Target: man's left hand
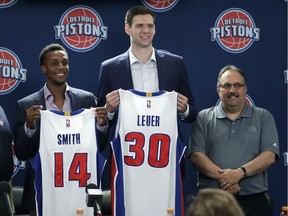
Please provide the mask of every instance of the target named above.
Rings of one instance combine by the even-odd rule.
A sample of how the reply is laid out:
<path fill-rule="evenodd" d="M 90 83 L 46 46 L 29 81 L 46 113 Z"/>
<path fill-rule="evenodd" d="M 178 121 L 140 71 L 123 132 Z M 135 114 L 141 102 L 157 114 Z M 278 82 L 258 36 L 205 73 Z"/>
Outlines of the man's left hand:
<path fill-rule="evenodd" d="M 177 109 L 180 113 L 184 113 L 186 111 L 188 102 L 188 98 L 185 96 L 179 93 L 178 92 L 177 103 Z"/>
<path fill-rule="evenodd" d="M 107 113 L 108 113 L 106 108 L 104 107 L 96 107 L 96 119 L 99 126 L 103 126 L 107 125 Z"/>

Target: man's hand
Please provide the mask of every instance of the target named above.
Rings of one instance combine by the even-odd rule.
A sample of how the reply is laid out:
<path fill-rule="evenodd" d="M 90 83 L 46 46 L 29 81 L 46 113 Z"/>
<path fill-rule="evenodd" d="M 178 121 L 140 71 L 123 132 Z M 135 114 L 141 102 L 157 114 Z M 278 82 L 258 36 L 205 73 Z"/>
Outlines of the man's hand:
<path fill-rule="evenodd" d="M 120 98 L 119 95 L 118 90 L 115 90 L 111 92 L 106 95 L 106 108 L 109 113 L 112 113 L 116 111 L 118 106 L 120 102 Z"/>
<path fill-rule="evenodd" d="M 240 181 L 243 177 L 243 172 L 239 169 L 222 169 L 218 171 L 221 175 L 221 178 L 218 180 L 221 188 L 225 190 L 226 190 Z"/>
<path fill-rule="evenodd" d="M 96 115 L 96 119 L 99 126 L 103 126 L 107 125 L 107 113 L 108 113 L 105 107 L 96 107 L 96 111 L 95 109 L 96 114 L 94 115 Z"/>
<path fill-rule="evenodd" d="M 177 103 L 177 109 L 180 113 L 184 113 L 186 111 L 188 102 L 188 98 L 185 96 L 179 93 L 178 92 Z"/>
<path fill-rule="evenodd" d="M 231 186 L 224 190 L 231 192 L 230 193 L 236 194 L 239 193 L 241 189 L 238 183 L 235 184 Z"/>
<path fill-rule="evenodd" d="M 40 110 L 44 109 L 42 105 L 33 105 L 33 106 L 26 110 L 26 126 L 30 129 L 35 129 L 36 127 L 36 120 L 39 119 L 40 119 Z"/>

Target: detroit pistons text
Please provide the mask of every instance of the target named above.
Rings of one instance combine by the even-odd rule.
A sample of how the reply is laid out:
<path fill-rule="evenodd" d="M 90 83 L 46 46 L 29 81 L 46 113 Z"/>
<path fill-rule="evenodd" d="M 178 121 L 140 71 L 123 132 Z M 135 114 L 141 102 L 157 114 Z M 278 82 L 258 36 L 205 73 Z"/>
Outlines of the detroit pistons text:
<path fill-rule="evenodd" d="M 160 116 L 154 115 L 137 115 L 137 126 L 146 126 L 159 127 L 160 125 Z"/>
<path fill-rule="evenodd" d="M 80 133 L 77 133 L 73 134 L 59 134 L 57 135 L 58 145 L 77 145 L 81 144 L 80 139 Z"/>

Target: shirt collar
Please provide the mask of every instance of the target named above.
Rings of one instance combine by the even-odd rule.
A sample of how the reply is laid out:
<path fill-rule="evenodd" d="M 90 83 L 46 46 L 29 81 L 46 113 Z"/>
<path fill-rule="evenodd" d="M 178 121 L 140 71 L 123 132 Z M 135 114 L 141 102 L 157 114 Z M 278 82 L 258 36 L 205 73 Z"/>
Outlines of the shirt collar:
<path fill-rule="evenodd" d="M 47 87 L 47 83 L 45 83 L 44 88 L 44 97 L 46 101 L 49 97 L 52 97 L 50 96 L 54 97 L 53 96 L 51 93 Z M 66 99 L 69 95 L 69 93 L 70 89 L 68 84 L 66 83 L 65 97 Z"/>
<path fill-rule="evenodd" d="M 244 109 L 242 111 L 239 118 L 246 118 L 244 117 L 248 118 L 252 117 L 252 106 L 251 106 L 246 103 L 245 104 Z M 220 103 L 217 105 L 215 109 L 216 109 L 216 117 L 219 118 L 227 118 L 227 116 L 223 109 L 221 100 Z"/>
<path fill-rule="evenodd" d="M 140 62 L 137 58 L 132 52 L 131 48 L 130 46 L 129 51 L 130 65 L 134 64 L 136 62 Z M 150 60 L 149 59 L 148 63 L 152 61 L 152 60 L 156 62 L 156 60 L 155 51 L 153 47 L 152 50 L 152 54 Z"/>

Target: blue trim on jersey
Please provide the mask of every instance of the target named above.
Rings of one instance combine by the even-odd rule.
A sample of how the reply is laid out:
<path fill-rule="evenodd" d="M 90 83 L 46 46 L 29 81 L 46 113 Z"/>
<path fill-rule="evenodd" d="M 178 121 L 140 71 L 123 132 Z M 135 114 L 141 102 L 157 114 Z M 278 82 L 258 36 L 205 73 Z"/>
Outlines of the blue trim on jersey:
<path fill-rule="evenodd" d="M 125 216 L 125 212 L 124 197 L 125 196 L 124 191 L 124 184 L 123 180 L 124 180 L 123 176 L 124 172 L 123 169 L 122 152 L 121 143 L 119 134 L 118 133 L 117 139 L 112 142 L 113 148 L 113 152 L 115 160 L 117 173 L 114 180 L 116 179 L 115 183 L 114 184 L 114 193 L 115 191 L 114 197 L 116 200 L 114 204 L 115 205 L 115 215 L 120 216 Z"/>
<path fill-rule="evenodd" d="M 37 175 L 35 175 L 35 179 L 34 186 L 36 190 L 36 193 L 35 198 L 37 202 L 36 204 L 38 209 L 39 216 L 42 216 L 43 212 L 42 211 L 43 202 L 42 189 L 43 185 L 42 180 L 42 176 L 41 161 L 39 151 L 38 151 L 36 155 L 30 161 L 30 163 L 32 167 Z"/>
<path fill-rule="evenodd" d="M 83 108 L 81 108 L 75 111 L 69 112 L 67 112 L 71 115 L 70 116 L 76 115 L 84 111 L 86 109 Z M 49 110 L 49 111 L 59 115 L 61 115 L 65 116 L 65 113 L 68 113 L 66 112 L 55 110 Z"/>
<path fill-rule="evenodd" d="M 184 203 L 182 179 L 181 176 L 181 159 L 182 159 L 186 148 L 181 140 L 182 139 L 178 136 L 177 140 L 176 153 L 176 162 L 178 159 L 178 163 L 176 165 L 176 180 L 175 199 L 175 215 L 179 215 L 180 216 L 184 215 L 184 211 L 183 207 Z"/>
<path fill-rule="evenodd" d="M 127 90 L 129 91 L 137 95 L 138 95 L 142 96 L 147 97 L 147 93 L 152 94 L 151 96 L 158 96 L 163 94 L 167 91 L 164 90 L 156 92 L 143 92 L 132 89 Z"/>
<path fill-rule="evenodd" d="M 97 168 L 97 184 L 98 188 L 102 188 L 101 183 L 101 182 L 103 171 L 105 167 L 106 161 L 107 161 L 105 157 L 104 157 L 98 150 L 96 154 Z"/>

